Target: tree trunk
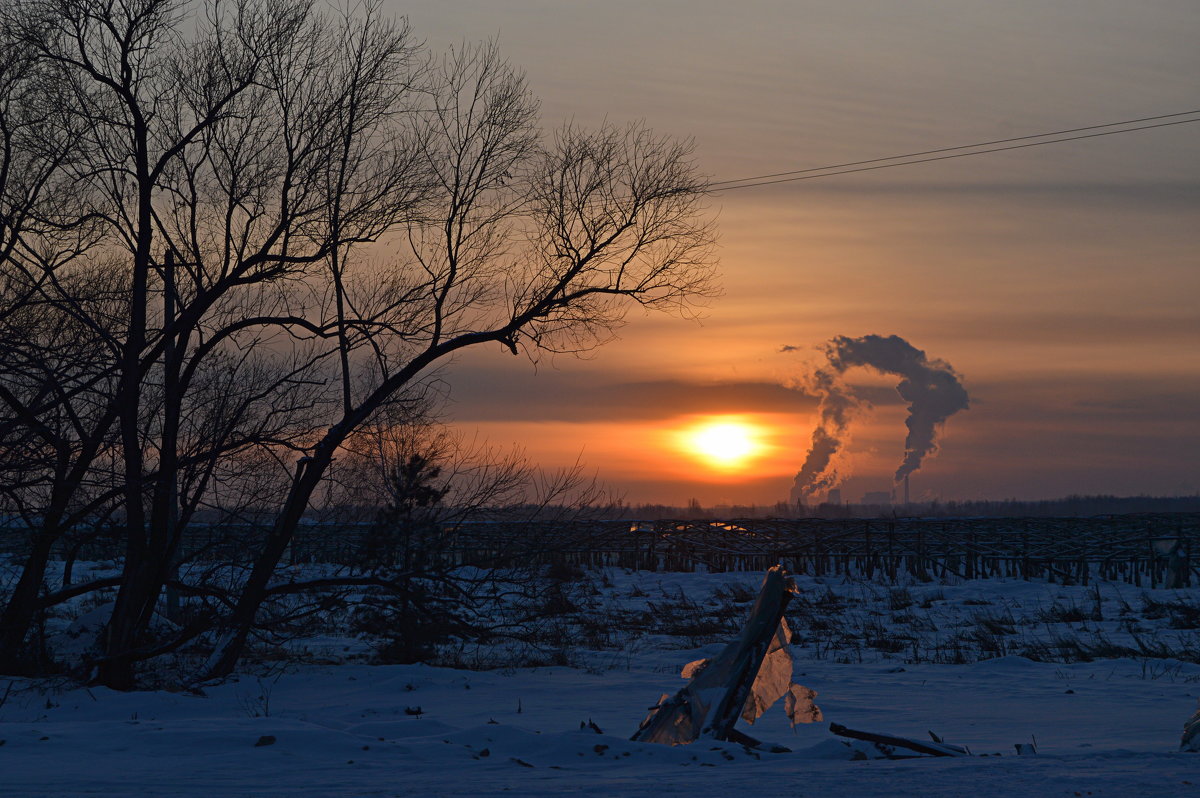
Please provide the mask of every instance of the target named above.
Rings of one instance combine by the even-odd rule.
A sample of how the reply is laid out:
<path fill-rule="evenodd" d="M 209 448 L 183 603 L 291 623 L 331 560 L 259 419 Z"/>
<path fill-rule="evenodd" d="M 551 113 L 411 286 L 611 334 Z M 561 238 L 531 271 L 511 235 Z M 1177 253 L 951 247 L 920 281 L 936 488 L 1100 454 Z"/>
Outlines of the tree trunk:
<path fill-rule="evenodd" d="M 142 609 L 146 604 L 150 590 L 146 558 L 139 556 L 135 558 L 128 558 L 122 576 L 123 580 L 104 637 L 104 656 L 98 665 L 93 683 L 124 691 L 132 690 L 136 687 L 135 651 L 139 643 L 140 625 L 138 621 Z"/>
<path fill-rule="evenodd" d="M 319 465 L 316 457 L 302 460 L 283 508 L 269 534 L 226 624 L 226 630 L 209 659 L 199 681 L 224 679 L 232 673 L 241 655 L 260 606 L 265 599 L 270 580 L 294 535 L 312 494 L 331 458 L 325 455 Z"/>
<path fill-rule="evenodd" d="M 139 622 L 151 588 L 148 578 L 151 569 L 146 561 L 148 534 L 145 506 L 145 461 L 141 420 L 143 375 L 141 361 L 147 342 L 147 321 L 153 237 L 152 202 L 153 182 L 150 175 L 149 131 L 134 89 L 125 84 L 122 99 L 131 119 L 131 135 L 134 146 L 134 173 L 137 189 L 137 211 L 131 281 L 128 327 L 122 352 L 118 390 L 120 434 L 124 469 L 127 546 L 122 585 L 104 636 L 104 658 L 97 672 L 96 683 L 118 690 L 132 690 L 135 682 L 133 651 L 138 642 Z M 126 84 L 132 77 L 123 75 Z"/>
<path fill-rule="evenodd" d="M 27 558 L 18 581 L 0 619 L 0 672 L 13 675 L 31 674 L 36 671 L 36 664 L 30 656 L 25 644 L 31 626 L 40 608 L 39 594 L 52 548 L 58 537 L 57 533 L 43 529 L 36 535 L 32 550 Z"/>

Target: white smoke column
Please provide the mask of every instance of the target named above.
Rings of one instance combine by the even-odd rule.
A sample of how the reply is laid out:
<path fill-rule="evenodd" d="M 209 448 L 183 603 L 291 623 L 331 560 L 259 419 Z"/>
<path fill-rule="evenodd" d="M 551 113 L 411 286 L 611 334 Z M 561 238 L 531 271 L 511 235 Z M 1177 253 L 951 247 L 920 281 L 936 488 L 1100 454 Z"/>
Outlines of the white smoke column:
<path fill-rule="evenodd" d="M 945 361 L 928 359 L 925 353 L 898 336 L 867 335 L 856 339 L 840 336 L 830 341 L 825 350 L 831 367 L 839 374 L 854 366 L 864 366 L 885 374 L 894 374 L 902 378 L 896 390 L 909 404 L 904 458 L 894 477 L 897 483 L 919 468 L 923 458 L 937 450 L 937 428 L 955 413 L 969 408 L 968 395 L 952 367 Z"/>
<path fill-rule="evenodd" d="M 867 335 L 860 338 L 836 337 L 824 347 L 829 367 L 815 370 L 800 382 L 806 392 L 819 398 L 818 423 L 805 462 L 795 478 L 793 495 L 801 499 L 836 486 L 843 476 L 831 464 L 848 439 L 849 425 L 863 403 L 844 382 L 843 375 L 851 367 L 866 367 L 881 373 L 902 377 L 896 391 L 909 403 L 904 460 L 894 476 L 897 483 L 919 468 L 924 457 L 937 450 L 936 429 L 950 416 L 969 407 L 968 396 L 953 368 L 946 361 L 928 359 L 925 353 L 898 336 Z M 796 349 L 785 346 L 784 351 Z"/>
<path fill-rule="evenodd" d="M 849 424 L 861 404 L 859 400 L 847 391 L 838 374 L 824 369 L 818 369 L 810 374 L 804 382 L 804 391 L 820 398 L 818 410 L 818 425 L 813 433 L 812 444 L 802 468 L 795 477 L 793 495 L 799 498 L 807 498 L 818 492 L 834 487 L 839 483 L 841 476 L 836 469 L 831 468 L 831 463 L 847 438 Z"/>

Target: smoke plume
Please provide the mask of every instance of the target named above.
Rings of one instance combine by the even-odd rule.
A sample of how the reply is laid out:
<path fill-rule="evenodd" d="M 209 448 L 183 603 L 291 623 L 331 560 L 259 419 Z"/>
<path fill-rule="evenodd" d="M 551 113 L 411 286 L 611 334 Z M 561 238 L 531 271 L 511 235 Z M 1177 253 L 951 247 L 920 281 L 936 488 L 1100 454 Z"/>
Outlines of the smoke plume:
<path fill-rule="evenodd" d="M 813 371 L 801 382 L 808 393 L 820 397 L 818 422 L 806 460 L 795 478 L 794 495 L 805 497 L 837 485 L 841 478 L 833 464 L 835 456 L 848 439 L 849 424 L 863 403 L 844 382 L 843 373 L 854 367 L 867 367 L 880 373 L 901 377 L 896 391 L 909 403 L 904 458 L 894 477 L 897 483 L 919 468 L 924 457 L 937 452 L 937 428 L 950 416 L 969 407 L 968 396 L 953 368 L 946 361 L 928 359 L 925 353 L 898 336 L 867 335 L 860 338 L 837 336 L 824 346 L 827 365 Z"/>

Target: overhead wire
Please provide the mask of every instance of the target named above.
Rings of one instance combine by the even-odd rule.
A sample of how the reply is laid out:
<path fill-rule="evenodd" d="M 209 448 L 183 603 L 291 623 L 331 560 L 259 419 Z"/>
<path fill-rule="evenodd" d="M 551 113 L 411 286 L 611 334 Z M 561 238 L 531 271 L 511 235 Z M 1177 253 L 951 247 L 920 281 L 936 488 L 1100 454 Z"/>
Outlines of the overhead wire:
<path fill-rule="evenodd" d="M 1164 127 L 1200 122 L 1200 116 L 1188 119 L 1178 119 L 1178 117 L 1200 114 L 1200 109 L 1050 132 L 934 149 L 880 158 L 870 159 L 714 182 L 709 184 L 709 191 L 713 193 L 790 182 L 925 163 L 1100 137 Z M 1100 129 L 1102 132 L 1070 136 L 1064 134 Z M 1127 126 L 1154 120 L 1156 124 Z M 1119 130 L 1103 130 L 1118 126 Z M 1010 142 L 1025 142 L 1016 145 Z M 1172 119 L 1176 121 L 1155 121 Z M 991 145 L 1007 144 L 999 147 Z"/>
<path fill-rule="evenodd" d="M 1200 114 L 1200 109 L 1145 117 L 1047 132 L 979 142 L 973 144 L 927 150 L 886 157 L 835 164 L 823 167 L 794 170 L 754 176 L 739 179 L 713 182 L 711 186 L 755 180 L 761 180 L 809 172 L 857 166 L 861 165 L 968 149 L 972 149 L 994 145 L 1100 129 Z"/>

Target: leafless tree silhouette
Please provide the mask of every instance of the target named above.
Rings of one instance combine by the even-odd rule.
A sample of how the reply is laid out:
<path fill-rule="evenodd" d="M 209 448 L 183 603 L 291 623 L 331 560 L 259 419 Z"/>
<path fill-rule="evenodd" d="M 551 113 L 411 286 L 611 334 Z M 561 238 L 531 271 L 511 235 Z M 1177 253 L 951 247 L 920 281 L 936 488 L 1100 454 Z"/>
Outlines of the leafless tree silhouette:
<path fill-rule="evenodd" d="M 203 676 L 224 677 L 236 664 L 282 557 L 341 448 L 385 409 L 417 390 L 433 368 L 464 348 L 497 343 L 514 353 L 582 352 L 608 340 L 633 305 L 678 310 L 710 292 L 712 231 L 700 207 L 706 184 L 693 167 L 688 146 L 661 138 L 638 125 L 540 134 L 536 101 L 493 45 L 465 46 L 439 58 L 428 56 L 403 23 L 385 19 L 376 0 L 333 14 L 305 0 L 240 0 L 191 4 L 175 0 L 12 0 L 0 10 L 4 41 L 0 75 L 0 282 L 0 332 L 6 352 L 0 371 L 0 457 L 6 503 L 28 518 L 36 543 L 3 616 L 3 667 L 16 668 L 36 611 L 49 551 L 61 534 L 100 517 L 119 519 L 126 552 L 115 605 L 95 663 L 95 680 L 120 690 L 134 687 L 137 664 L 199 633 L 189 626 L 167 642 L 149 633 L 156 606 L 172 576 L 182 534 L 203 509 L 240 503 L 267 517 L 239 595 L 220 622 L 221 634 Z"/>

